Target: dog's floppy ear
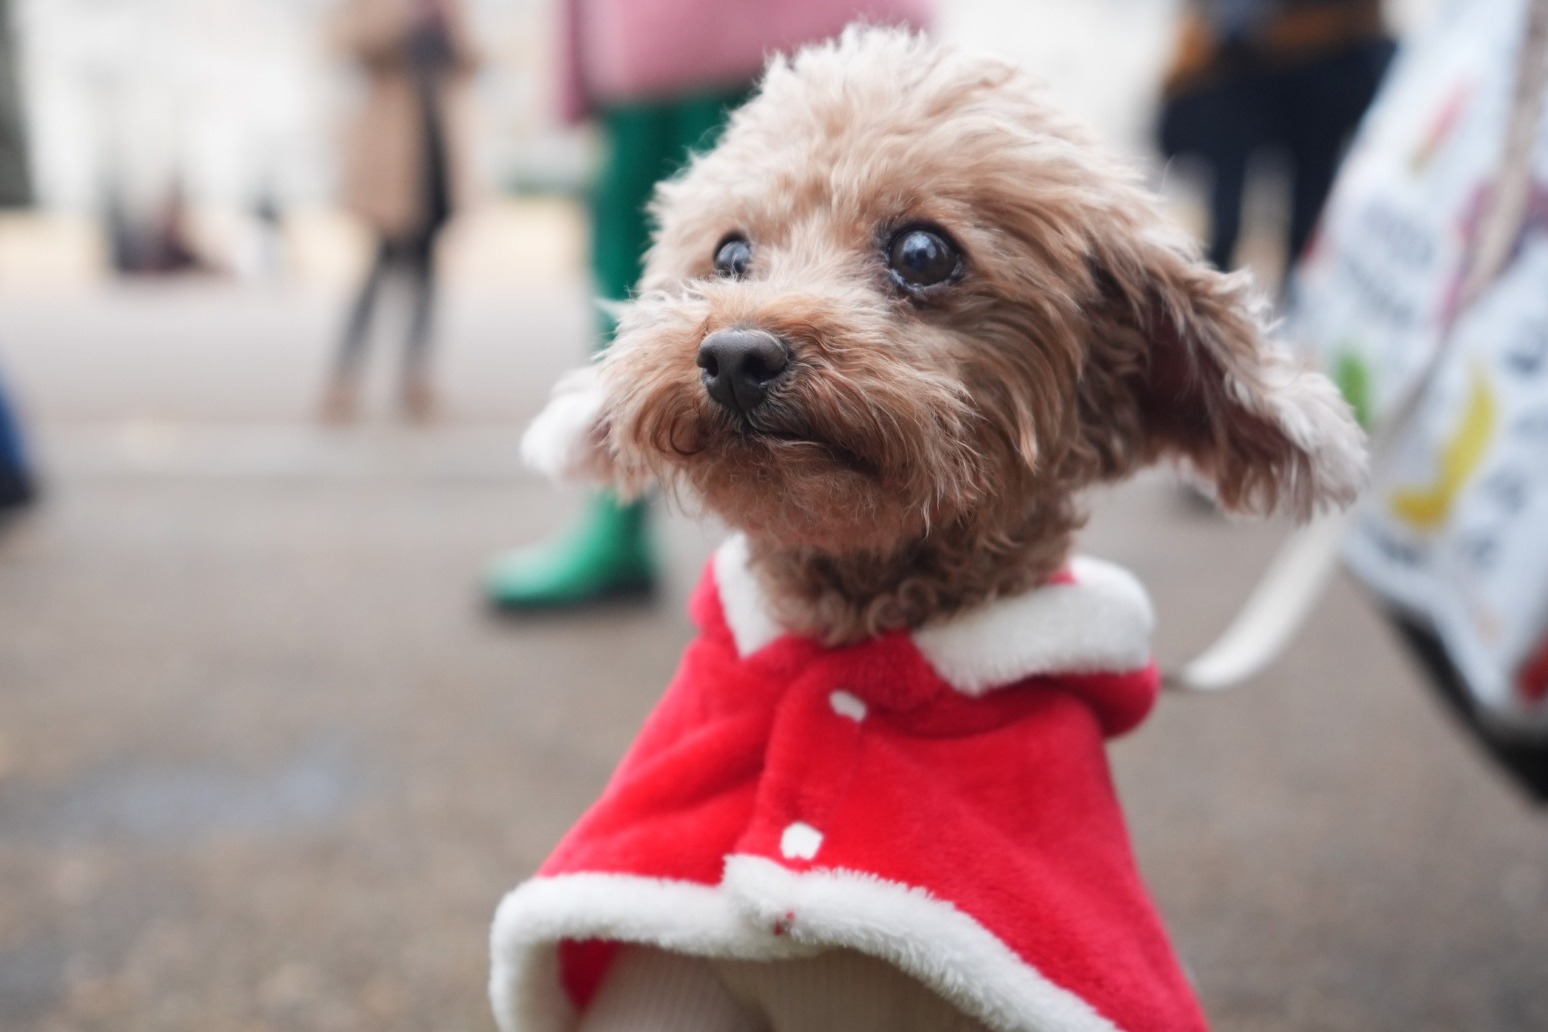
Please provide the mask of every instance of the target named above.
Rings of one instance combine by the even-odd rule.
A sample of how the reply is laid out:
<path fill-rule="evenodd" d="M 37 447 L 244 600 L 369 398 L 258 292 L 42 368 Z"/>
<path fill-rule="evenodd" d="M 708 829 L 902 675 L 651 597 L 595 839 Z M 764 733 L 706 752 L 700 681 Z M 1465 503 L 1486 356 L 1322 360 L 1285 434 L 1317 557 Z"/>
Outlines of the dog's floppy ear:
<path fill-rule="evenodd" d="M 614 486 L 616 470 L 607 441 L 607 429 L 603 416 L 606 392 L 598 366 L 594 365 L 570 371 L 557 382 L 545 407 L 528 427 L 521 441 L 521 456 L 528 466 L 556 480 L 587 480 Z"/>
<path fill-rule="evenodd" d="M 1130 388 L 1137 404 L 1140 455 L 1146 462 L 1169 454 L 1183 457 L 1214 483 L 1219 502 L 1229 510 L 1262 514 L 1278 509 L 1304 519 L 1320 508 L 1349 505 L 1364 482 L 1364 437 L 1345 401 L 1326 377 L 1305 367 L 1268 337 L 1264 304 L 1256 298 L 1246 273 L 1223 275 L 1197 257 L 1195 247 L 1168 230 L 1136 226 L 1095 246 L 1096 271 L 1112 317 L 1138 335 L 1145 352 Z"/>

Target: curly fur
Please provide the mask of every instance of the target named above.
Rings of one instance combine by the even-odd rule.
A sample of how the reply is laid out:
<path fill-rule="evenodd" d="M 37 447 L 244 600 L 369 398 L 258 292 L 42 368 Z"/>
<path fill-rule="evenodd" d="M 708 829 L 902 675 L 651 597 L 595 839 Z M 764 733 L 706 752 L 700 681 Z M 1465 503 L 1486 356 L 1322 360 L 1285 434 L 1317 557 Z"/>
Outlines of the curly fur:
<path fill-rule="evenodd" d="M 895 30 L 849 29 L 840 39 L 773 62 L 756 97 L 734 116 L 719 145 L 659 189 L 652 210 L 659 226 L 638 297 L 624 309 L 615 345 L 591 374 L 592 405 L 594 421 L 574 431 L 586 454 L 558 463 L 636 493 L 653 482 L 701 503 L 750 537 L 754 566 L 789 627 L 837 643 L 927 623 L 1044 580 L 1065 562 L 1081 520 L 1080 491 L 1166 457 L 1180 457 L 1214 481 L 1222 505 L 1240 512 L 1290 511 L 1300 516 L 1353 498 L 1364 468 L 1361 435 L 1334 388 L 1267 340 L 1261 308 L 1244 277 L 1223 275 L 1201 262 L 1196 245 L 1169 225 L 1133 173 L 1052 108 L 1024 72 Z M 730 327 L 754 327 L 780 337 L 792 352 L 792 372 L 745 422 L 731 417 L 707 397 L 695 359 L 706 335 Z M 885 267 L 885 245 L 896 230 L 918 222 L 942 227 L 964 253 L 962 278 L 917 301 L 896 288 Z M 752 242 L 752 267 L 744 279 L 715 277 L 715 247 L 734 231 Z"/>

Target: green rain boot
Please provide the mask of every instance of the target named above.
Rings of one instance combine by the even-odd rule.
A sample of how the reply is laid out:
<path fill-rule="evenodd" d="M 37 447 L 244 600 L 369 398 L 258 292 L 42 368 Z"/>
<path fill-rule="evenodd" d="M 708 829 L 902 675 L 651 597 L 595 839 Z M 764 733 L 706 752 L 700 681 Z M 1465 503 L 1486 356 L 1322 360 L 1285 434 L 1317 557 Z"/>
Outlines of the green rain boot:
<path fill-rule="evenodd" d="M 645 502 L 622 504 L 611 494 L 600 495 L 592 502 L 581 526 L 557 541 L 547 542 L 510 552 L 496 560 L 486 577 L 486 592 L 492 604 L 503 609 L 524 610 L 569 607 L 614 597 L 649 594 L 655 583 L 655 566 L 645 533 Z"/>

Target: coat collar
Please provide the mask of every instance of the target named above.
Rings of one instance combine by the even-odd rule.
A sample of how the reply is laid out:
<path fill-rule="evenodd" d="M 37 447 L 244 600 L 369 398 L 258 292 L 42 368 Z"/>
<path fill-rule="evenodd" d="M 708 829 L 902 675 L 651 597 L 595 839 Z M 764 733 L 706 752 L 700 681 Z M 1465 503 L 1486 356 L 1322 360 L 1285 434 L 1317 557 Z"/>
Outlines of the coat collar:
<path fill-rule="evenodd" d="M 1123 673 L 1142 669 L 1150 663 L 1153 610 L 1145 590 L 1131 574 L 1116 565 L 1086 557 L 1072 559 L 1069 579 L 1041 586 L 1019 595 L 996 599 L 976 609 L 912 633 L 912 641 L 943 679 L 963 694 L 976 695 L 1035 676 L 1053 674 Z M 787 633 L 773 618 L 760 585 L 749 569 L 748 545 L 744 535 L 733 536 L 717 550 L 712 564 L 722 608 L 740 656 L 749 657 Z"/>

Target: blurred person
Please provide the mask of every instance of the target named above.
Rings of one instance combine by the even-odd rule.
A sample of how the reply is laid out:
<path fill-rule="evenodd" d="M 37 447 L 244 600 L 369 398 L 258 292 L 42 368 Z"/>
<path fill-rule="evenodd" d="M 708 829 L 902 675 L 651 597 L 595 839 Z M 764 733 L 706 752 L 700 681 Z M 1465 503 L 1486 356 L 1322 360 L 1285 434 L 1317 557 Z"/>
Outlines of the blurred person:
<path fill-rule="evenodd" d="M 154 274 L 217 272 L 221 268 L 203 255 L 190 228 L 190 213 L 187 194 L 180 178 L 174 177 L 144 233 L 142 264 L 131 271 Z"/>
<path fill-rule="evenodd" d="M 832 36 L 854 19 L 924 28 L 930 23 L 934 0 L 769 0 L 754 6 L 707 0 L 566 0 L 561 13 L 560 94 L 563 115 L 571 123 L 593 118 L 600 126 L 605 154 L 591 198 L 591 269 L 600 298 L 626 300 L 639 277 L 651 234 L 645 206 L 657 181 L 678 172 L 693 152 L 713 145 L 728 113 L 746 99 L 767 54 Z M 523 608 L 571 605 L 614 595 L 649 592 L 655 580 L 655 564 L 645 530 L 646 503 L 624 503 L 606 491 L 594 497 L 577 525 L 556 539 L 506 554 L 495 561 L 487 577 L 488 596 L 500 607 Z M 598 347 L 607 347 L 615 329 L 610 315 L 602 313 Z"/>
<path fill-rule="evenodd" d="M 1305 248 L 1332 182 L 1343 148 L 1373 97 L 1396 46 L 1385 29 L 1380 0 L 1187 0 L 1172 61 L 1164 81 L 1158 143 L 1167 158 L 1190 154 L 1204 161 L 1210 173 L 1208 257 L 1219 269 L 1231 268 L 1241 227 L 1243 199 L 1250 160 L 1266 148 L 1280 149 L 1287 161 L 1291 180 L 1290 215 L 1285 257 L 1292 262 Z"/>
<path fill-rule="evenodd" d="M 24 449 L 19 422 L 8 400 L 5 384 L 0 381 L 0 514 L 22 507 L 34 499 L 35 486 Z"/>
<path fill-rule="evenodd" d="M 0 0 L 0 209 L 25 208 L 33 202 L 25 131 L 17 83 L 14 42 L 10 24 L 10 5 L 8 0 Z M 19 421 L 8 399 L 5 384 L 0 380 L 0 512 L 12 510 L 31 501 L 36 490 L 24 451 Z"/>
<path fill-rule="evenodd" d="M 203 255 L 190 230 L 189 205 L 180 178 L 174 176 L 160 201 L 147 211 L 138 211 L 127 201 L 122 183 L 115 177 L 110 177 L 105 190 L 104 223 L 109 242 L 113 269 L 121 275 L 150 276 L 190 272 L 216 272 L 220 267 Z"/>
<path fill-rule="evenodd" d="M 354 125 L 346 156 L 345 187 L 347 206 L 373 230 L 378 240 L 376 255 L 348 317 L 323 406 L 324 419 L 346 422 L 356 414 L 361 367 L 383 280 L 400 272 L 414 291 L 405 349 L 400 402 L 411 419 L 424 420 L 434 415 L 435 397 L 428 369 L 433 301 L 435 248 L 440 231 L 471 194 L 470 80 L 479 60 L 462 0 L 347 0 L 335 27 L 339 44 L 359 64 L 367 79 L 367 99 Z"/>

